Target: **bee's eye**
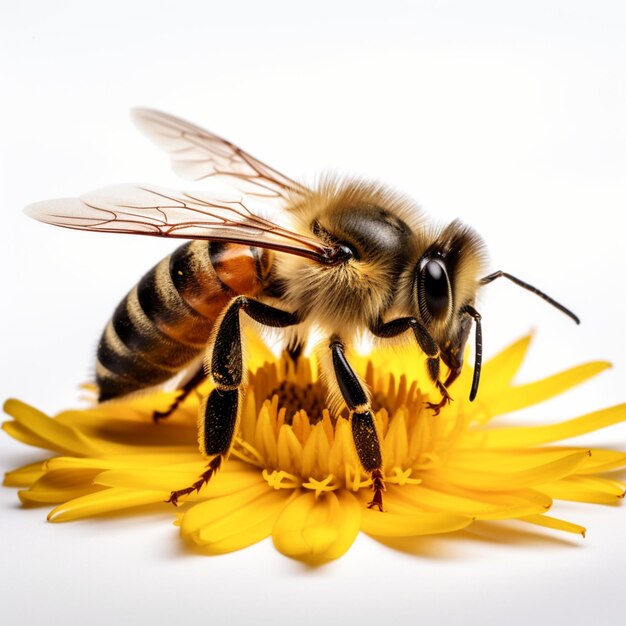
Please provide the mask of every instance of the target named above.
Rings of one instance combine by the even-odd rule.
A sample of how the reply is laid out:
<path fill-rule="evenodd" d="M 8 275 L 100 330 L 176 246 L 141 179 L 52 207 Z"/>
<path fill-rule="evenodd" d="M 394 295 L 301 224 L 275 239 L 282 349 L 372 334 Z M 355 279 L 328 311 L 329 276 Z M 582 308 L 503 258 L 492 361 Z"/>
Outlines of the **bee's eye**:
<path fill-rule="evenodd" d="M 337 245 L 341 250 L 347 258 L 353 258 L 360 261 L 360 255 L 358 251 L 355 246 L 344 241 L 340 241 Z"/>
<path fill-rule="evenodd" d="M 423 318 L 428 319 L 441 319 L 447 317 L 451 302 L 451 289 L 449 280 L 444 262 L 440 259 L 435 259 L 426 257 L 421 261 L 419 266 L 418 287 L 418 303 Z"/>
<path fill-rule="evenodd" d="M 319 220 L 316 219 L 312 222 L 311 227 L 312 232 L 318 237 L 335 245 L 336 252 L 333 258 L 334 258 L 335 262 L 346 262 L 351 259 L 359 260 L 361 255 L 354 245 L 344 240 L 340 240 L 320 224 Z"/>

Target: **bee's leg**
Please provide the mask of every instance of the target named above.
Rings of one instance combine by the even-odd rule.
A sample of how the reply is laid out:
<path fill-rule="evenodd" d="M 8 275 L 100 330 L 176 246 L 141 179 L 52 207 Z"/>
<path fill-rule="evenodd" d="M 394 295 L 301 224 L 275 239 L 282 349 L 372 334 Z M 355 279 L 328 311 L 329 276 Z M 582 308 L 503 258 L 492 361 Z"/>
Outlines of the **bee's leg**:
<path fill-rule="evenodd" d="M 242 387 L 245 372 L 242 355 L 242 346 L 239 313 L 242 309 L 254 320 L 264 325 L 272 327 L 286 327 L 301 322 L 297 313 L 289 313 L 243 296 L 238 296 L 229 305 L 220 323 L 215 340 L 211 360 L 211 375 L 215 384 L 215 388 L 208 397 L 204 408 L 199 437 L 200 450 L 205 457 L 212 458 L 205 472 L 190 487 L 172 492 L 168 501 L 176 505 L 180 497 L 199 490 L 213 476 L 229 453 L 238 423 Z"/>
<path fill-rule="evenodd" d="M 302 354 L 304 348 L 304 344 L 302 342 L 298 342 L 298 343 L 288 346 L 287 351 L 288 356 L 290 357 L 294 364 L 296 364 Z"/>
<path fill-rule="evenodd" d="M 339 389 L 351 413 L 351 425 L 353 438 L 358 456 L 363 469 L 371 475 L 374 494 L 372 501 L 368 503 L 368 508 L 376 507 L 383 512 L 382 494 L 385 490 L 385 486 L 382 469 L 382 455 L 380 441 L 376 429 L 369 399 L 361 383 L 348 362 L 345 356 L 344 346 L 339 337 L 333 336 L 330 342 L 334 370 Z"/>
<path fill-rule="evenodd" d="M 174 506 L 178 506 L 180 497 L 188 495 L 195 491 L 199 492 L 202 487 L 207 484 L 215 472 L 216 473 L 219 469 L 222 462 L 222 456 L 218 455 L 209 462 L 205 471 L 200 475 L 199 479 L 190 486 L 186 488 L 177 490 L 171 492 L 170 496 L 166 502 L 172 503 Z"/>
<path fill-rule="evenodd" d="M 170 416 L 189 395 L 194 390 L 208 377 L 204 370 L 203 364 L 200 364 L 198 368 L 189 380 L 182 385 L 178 390 L 178 394 L 168 409 L 164 411 L 154 411 L 152 417 L 153 421 L 157 423 L 161 420 Z"/>
<path fill-rule="evenodd" d="M 425 327 L 415 318 L 410 317 L 403 317 L 386 323 L 380 322 L 370 328 L 371 332 L 376 336 L 384 338 L 391 338 L 399 335 L 410 329 L 412 330 L 420 348 L 426 355 L 427 359 L 427 367 L 429 376 L 434 383 L 443 397 L 439 403 L 427 403 L 428 408 L 433 409 L 435 414 L 438 415 L 442 407 L 449 403 L 452 399 L 449 394 L 446 387 L 439 379 L 440 371 L 441 353 L 437 344 Z"/>

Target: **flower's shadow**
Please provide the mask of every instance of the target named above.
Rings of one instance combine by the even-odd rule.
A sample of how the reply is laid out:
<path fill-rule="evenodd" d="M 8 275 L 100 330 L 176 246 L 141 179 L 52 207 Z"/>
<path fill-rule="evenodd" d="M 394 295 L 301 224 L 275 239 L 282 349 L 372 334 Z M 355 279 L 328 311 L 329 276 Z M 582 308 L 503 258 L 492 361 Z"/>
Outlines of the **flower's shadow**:
<path fill-rule="evenodd" d="M 470 528 L 442 535 L 427 535 L 402 538 L 378 537 L 368 536 L 372 540 L 393 550 L 419 558 L 437 560 L 465 560 L 485 557 L 484 546 L 507 546 L 517 548 L 581 548 L 585 545 L 580 537 L 569 539 L 548 534 L 540 529 L 535 531 L 519 527 L 516 522 L 502 522 L 498 523 L 477 521 Z M 174 554 L 178 557 L 213 556 L 227 556 L 213 553 L 205 547 L 190 541 L 182 541 L 177 544 Z M 323 566 L 329 565 L 334 561 L 326 560 L 318 561 L 296 560 L 303 572 L 319 570 Z M 272 541 L 268 538 L 264 541 Z"/>
<path fill-rule="evenodd" d="M 473 557 L 476 546 L 505 546 L 521 548 L 556 547 L 579 548 L 583 546 L 581 536 L 571 539 L 550 535 L 540 529 L 536 531 L 518 526 L 516 522 L 501 522 L 497 523 L 476 521 L 468 528 L 443 535 L 431 535 L 393 538 L 389 537 L 370 537 L 375 541 L 391 549 L 418 557 L 434 559 L 452 559 Z"/>
<path fill-rule="evenodd" d="M 226 558 L 233 555 L 233 551 L 229 552 L 218 552 L 212 551 L 209 547 L 197 544 L 190 540 L 183 540 L 178 542 L 169 555 L 173 558 L 210 557 L 215 558 L 221 557 Z M 324 559 L 314 560 L 299 559 L 288 557 L 297 569 L 299 571 L 304 573 L 317 571 L 326 566 L 331 564 L 337 560 Z M 272 540 L 270 536 L 252 545 L 243 547 L 240 551 L 261 548 L 262 544 L 271 544 Z"/>

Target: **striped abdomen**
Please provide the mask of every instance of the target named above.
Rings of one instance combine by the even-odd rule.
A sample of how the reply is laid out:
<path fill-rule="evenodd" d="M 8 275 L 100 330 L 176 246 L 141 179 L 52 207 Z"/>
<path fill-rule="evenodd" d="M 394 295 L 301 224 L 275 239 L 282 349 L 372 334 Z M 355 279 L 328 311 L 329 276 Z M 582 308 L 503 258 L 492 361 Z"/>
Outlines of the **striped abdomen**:
<path fill-rule="evenodd" d="M 203 354 L 215 321 L 231 299 L 238 294 L 255 295 L 259 292 L 269 261 L 269 255 L 258 249 L 243 245 L 216 242 L 192 241 L 182 246 L 150 270 L 120 303 L 106 327 L 99 344 L 97 353 L 96 376 L 100 400 L 104 401 L 161 383 L 171 378 Z"/>

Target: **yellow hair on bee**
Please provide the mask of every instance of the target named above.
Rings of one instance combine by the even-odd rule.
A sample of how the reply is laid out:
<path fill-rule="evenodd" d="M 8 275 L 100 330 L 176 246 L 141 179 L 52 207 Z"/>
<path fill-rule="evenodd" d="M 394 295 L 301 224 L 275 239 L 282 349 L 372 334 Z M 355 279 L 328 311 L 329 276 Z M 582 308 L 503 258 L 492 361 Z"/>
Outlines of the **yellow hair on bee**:
<path fill-rule="evenodd" d="M 282 254 L 276 254 L 276 274 L 280 276 L 286 288 L 281 300 L 292 310 L 298 310 L 317 324 L 325 333 L 351 337 L 359 330 L 378 319 L 393 305 L 397 292 L 397 281 L 406 261 L 416 256 L 418 245 L 415 233 L 424 229 L 424 219 L 419 209 L 411 200 L 379 183 L 353 179 L 341 179 L 327 175 L 321 179 L 316 188 L 308 194 L 295 198 L 289 208 L 299 234 L 314 235 L 330 244 L 338 242 L 349 247 L 354 256 L 348 262 L 332 266 L 323 266 L 313 260 Z"/>
<path fill-rule="evenodd" d="M 340 214 L 352 212 L 355 208 L 382 207 L 405 222 L 414 233 L 423 230 L 428 220 L 415 201 L 408 196 L 395 190 L 380 182 L 351 177 L 340 177 L 329 172 L 320 176 L 313 190 L 304 196 L 295 197 L 289 207 L 290 211 L 300 223 L 304 233 L 308 232 L 311 220 L 315 218 L 331 218 Z"/>

